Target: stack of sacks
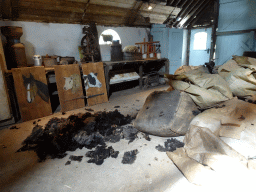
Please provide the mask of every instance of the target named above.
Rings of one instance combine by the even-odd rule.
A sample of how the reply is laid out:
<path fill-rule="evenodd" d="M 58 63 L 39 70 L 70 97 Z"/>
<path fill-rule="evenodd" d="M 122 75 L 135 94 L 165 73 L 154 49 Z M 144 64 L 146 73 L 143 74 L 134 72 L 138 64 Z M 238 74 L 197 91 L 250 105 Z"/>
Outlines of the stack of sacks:
<path fill-rule="evenodd" d="M 255 75 L 256 69 L 256 59 L 248 57 L 242 56 L 233 56 L 233 59 L 228 61 L 228 62 L 219 67 L 218 71 L 219 75 L 225 79 L 234 95 L 239 97 L 251 99 L 255 101 L 256 99 L 255 94 L 256 96 L 256 73 Z"/>
<path fill-rule="evenodd" d="M 226 101 L 233 98 L 232 93 L 227 83 L 220 75 L 216 74 L 210 74 L 207 68 L 203 66 L 200 66 L 192 70 L 186 69 L 180 73 L 176 75 L 166 75 L 169 81 L 169 85 L 175 89 L 189 94 L 198 107 L 202 109 L 210 108 L 220 103 L 221 102 Z"/>
<path fill-rule="evenodd" d="M 227 189 L 239 187 L 248 187 L 255 184 L 253 174 L 255 177 L 255 172 L 250 170 L 255 170 L 256 142 L 256 113 L 256 105 L 245 102 L 236 98 L 231 99 L 231 100 L 224 102 L 222 108 L 213 108 L 205 111 L 194 118 L 190 124 L 189 129 L 184 138 L 184 148 L 179 148 L 173 152 L 166 152 L 169 157 L 189 181 L 197 185 L 204 185 L 209 184 L 216 187 L 218 185 L 225 186 Z"/>

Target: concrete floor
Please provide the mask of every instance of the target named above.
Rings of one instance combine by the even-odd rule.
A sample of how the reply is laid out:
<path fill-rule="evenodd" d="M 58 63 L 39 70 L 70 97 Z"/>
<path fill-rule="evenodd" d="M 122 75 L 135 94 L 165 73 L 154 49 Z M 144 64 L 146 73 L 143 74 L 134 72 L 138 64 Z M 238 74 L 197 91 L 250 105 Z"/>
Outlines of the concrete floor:
<path fill-rule="evenodd" d="M 122 140 L 117 143 L 107 145 L 112 147 L 116 150 L 120 152 L 117 159 L 111 158 L 106 159 L 101 166 L 87 163 L 88 158 L 84 156 L 88 149 L 78 149 L 73 152 L 68 152 L 68 155 L 62 159 L 49 159 L 44 162 L 39 163 L 36 154 L 32 151 L 15 153 L 21 146 L 22 141 L 30 134 L 33 127 L 33 120 L 26 122 L 17 124 L 18 129 L 11 130 L 7 129 L 0 130 L 0 191 L 38 192 L 53 191 L 79 191 L 77 192 L 97 191 L 175 191 L 175 186 L 179 185 L 179 189 L 187 187 L 193 190 L 194 186 L 188 182 L 164 152 L 158 152 L 155 148 L 158 144 L 163 145 L 167 138 L 151 136 L 151 141 L 145 140 L 140 133 L 139 138 L 129 144 L 127 140 Z M 96 111 L 100 111 L 104 110 L 109 111 L 114 110 L 116 106 L 120 106 L 119 111 L 124 114 L 135 115 L 143 105 L 146 98 L 152 91 L 159 90 L 166 90 L 169 86 L 161 86 L 142 90 L 137 88 L 116 92 L 112 94 L 108 103 L 85 108 L 92 108 Z M 128 151 L 138 149 L 139 153 L 135 162 L 130 165 L 125 165 L 121 163 L 124 152 Z M 38 125 L 44 125 L 53 117 L 67 117 L 71 114 L 75 114 L 80 112 L 84 113 L 86 109 L 82 108 L 68 112 L 64 115 L 57 113 L 51 116 L 42 118 Z M 72 161 L 71 165 L 64 166 L 70 155 L 83 155 L 84 157 L 81 163 Z M 176 138 L 182 142 L 183 137 Z"/>

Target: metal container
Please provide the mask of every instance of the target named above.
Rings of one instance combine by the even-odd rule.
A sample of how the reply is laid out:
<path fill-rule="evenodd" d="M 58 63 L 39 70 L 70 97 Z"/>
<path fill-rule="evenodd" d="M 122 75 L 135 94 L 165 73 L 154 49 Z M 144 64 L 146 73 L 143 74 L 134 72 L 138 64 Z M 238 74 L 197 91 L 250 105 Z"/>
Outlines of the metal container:
<path fill-rule="evenodd" d="M 114 40 L 112 45 L 111 46 L 111 61 L 122 61 L 123 59 L 122 46 L 123 45 L 119 44 L 119 40 Z"/>
<path fill-rule="evenodd" d="M 34 62 L 34 66 L 42 66 L 42 59 L 40 55 L 35 55 L 33 56 Z"/>

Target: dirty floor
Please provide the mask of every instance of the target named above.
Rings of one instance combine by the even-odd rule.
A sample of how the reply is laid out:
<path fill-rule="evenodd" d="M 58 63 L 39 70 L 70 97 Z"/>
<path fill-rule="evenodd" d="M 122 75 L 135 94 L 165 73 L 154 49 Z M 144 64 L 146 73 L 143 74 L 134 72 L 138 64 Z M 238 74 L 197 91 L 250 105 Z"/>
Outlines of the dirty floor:
<path fill-rule="evenodd" d="M 154 148 L 159 145 L 163 145 L 168 138 L 150 136 L 151 141 L 147 141 L 140 133 L 136 140 L 129 144 L 127 140 L 122 140 L 118 143 L 108 144 L 120 153 L 117 158 L 107 158 L 102 165 L 87 163 L 89 158 L 84 156 L 89 150 L 85 148 L 71 152 L 65 157 L 61 159 L 48 159 L 43 162 L 38 163 L 38 158 L 34 151 L 16 152 L 21 146 L 22 141 L 31 133 L 34 120 L 26 122 L 22 123 L 16 125 L 18 129 L 11 129 L 7 128 L 0 130 L 0 191 L 38 192 L 59 191 L 92 192 L 111 191 L 183 191 L 189 188 L 191 192 L 193 189 L 198 191 L 197 187 L 189 183 L 168 157 L 165 152 L 160 152 Z M 83 113 L 90 108 L 95 111 L 111 111 L 116 109 L 125 115 L 127 114 L 136 115 L 143 105 L 146 98 L 152 91 L 159 90 L 166 90 L 169 86 L 158 86 L 158 87 L 141 90 L 137 88 L 116 92 L 112 94 L 108 103 L 98 105 L 70 111 L 63 115 L 59 112 L 51 116 L 39 119 L 38 125 L 44 125 L 53 117 L 67 117 L 72 114 Z M 137 158 L 133 164 L 121 164 L 124 153 L 136 149 L 138 150 Z M 69 159 L 70 155 L 83 156 L 82 162 L 72 161 L 70 165 L 64 165 Z M 178 140 L 182 141 L 184 137 L 177 137 Z"/>

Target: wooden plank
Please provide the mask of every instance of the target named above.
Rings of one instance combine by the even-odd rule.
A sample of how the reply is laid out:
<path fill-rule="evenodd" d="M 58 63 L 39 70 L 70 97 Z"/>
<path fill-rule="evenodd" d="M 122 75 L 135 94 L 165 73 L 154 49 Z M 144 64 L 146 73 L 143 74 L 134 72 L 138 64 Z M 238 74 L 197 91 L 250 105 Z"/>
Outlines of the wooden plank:
<path fill-rule="evenodd" d="M 87 99 L 88 105 L 89 106 L 90 106 L 102 103 L 108 102 L 108 98 L 107 94 L 105 78 L 103 64 L 102 62 L 97 62 L 99 63 L 90 63 L 82 64 L 82 68 L 83 74 L 85 80 L 86 96 L 88 97 L 99 94 L 104 94 L 102 95 L 101 95 L 90 98 Z M 97 78 L 100 83 L 101 83 L 101 86 L 95 87 L 91 87 L 89 86 L 87 87 L 89 79 L 87 78 L 87 83 L 85 77 L 87 76 L 88 77 L 89 74 L 94 74 Z M 97 84 L 97 79 L 96 81 L 96 86 Z"/>
<path fill-rule="evenodd" d="M 21 0 L 20 5 L 20 9 L 32 8 L 38 10 L 49 10 L 53 11 L 68 12 L 68 13 L 73 12 L 80 13 L 84 13 L 85 8 L 86 10 L 86 14 L 103 15 L 104 15 L 125 16 L 126 12 L 130 10 L 129 9 L 113 7 L 114 6 L 99 5 L 82 3 L 72 2 L 74 3 L 69 2 L 65 2 L 53 1 L 47 2 L 40 0 L 35 0 L 37 1 L 31 0 Z"/>
<path fill-rule="evenodd" d="M 46 116 L 52 114 L 51 104 L 48 89 L 44 66 L 39 67 L 30 67 L 16 68 L 12 68 L 12 72 L 14 81 L 15 89 L 18 102 L 21 115 L 23 121 L 26 121 Z"/>
<path fill-rule="evenodd" d="M 247 29 L 249 30 L 244 30 L 230 31 L 220 32 L 216 32 L 216 35 L 219 36 L 231 35 L 238 34 L 249 33 L 253 31 L 256 32 L 256 29 Z"/>
<path fill-rule="evenodd" d="M 43 1 L 27 0 L 21 0 L 20 3 L 20 8 L 31 8 L 31 7 L 35 9 L 42 9 L 56 11 L 74 12 L 83 13 L 84 11 L 85 4 L 79 3 L 68 3 L 66 4 L 60 3 L 57 1 L 51 1 L 47 2 Z"/>
<path fill-rule="evenodd" d="M 75 64 L 71 65 L 58 65 L 54 66 L 55 72 L 56 81 L 58 92 L 61 107 L 61 111 L 63 112 L 84 107 L 85 107 L 84 97 L 83 99 L 82 97 L 84 96 L 83 91 L 79 66 L 78 64 Z"/>
<path fill-rule="evenodd" d="M 83 15 L 82 13 L 78 13 L 72 12 L 74 13 L 69 13 L 62 11 L 55 11 L 39 9 L 25 8 L 21 8 L 20 11 L 20 15 L 19 19 L 24 18 L 25 20 L 27 19 L 40 20 L 45 20 L 51 22 L 56 19 L 56 22 L 60 22 L 63 20 L 69 22 L 80 22 Z M 98 24 L 114 24 L 114 23 L 118 24 L 122 24 L 124 20 L 124 17 L 109 15 L 99 15 L 89 14 L 84 16 L 84 22 L 89 22 L 93 21 L 97 23 Z"/>
<path fill-rule="evenodd" d="M 113 1 L 109 0 L 94 0 L 90 2 L 90 4 L 105 5 L 117 7 L 124 8 L 132 8 L 132 6 L 135 0 L 127 0 L 129 1 L 119 0 L 114 1 L 112 0 Z"/>
<path fill-rule="evenodd" d="M 186 66 L 189 66 L 189 62 L 190 52 L 190 47 L 191 33 L 191 29 L 188 29 L 187 42 L 186 58 Z"/>
<path fill-rule="evenodd" d="M 138 13 L 140 9 L 143 4 L 143 2 L 139 2 L 135 1 L 133 5 L 132 9 L 130 9 L 127 13 L 128 15 L 126 17 L 126 23 L 127 25 L 131 25 L 135 22 L 137 17 L 138 17 Z"/>

